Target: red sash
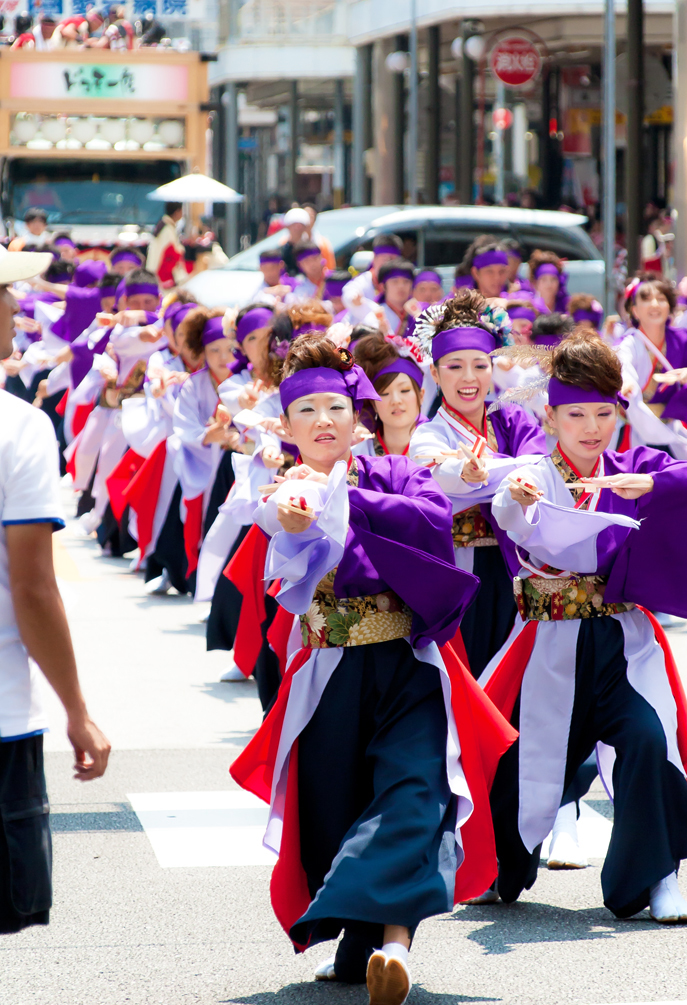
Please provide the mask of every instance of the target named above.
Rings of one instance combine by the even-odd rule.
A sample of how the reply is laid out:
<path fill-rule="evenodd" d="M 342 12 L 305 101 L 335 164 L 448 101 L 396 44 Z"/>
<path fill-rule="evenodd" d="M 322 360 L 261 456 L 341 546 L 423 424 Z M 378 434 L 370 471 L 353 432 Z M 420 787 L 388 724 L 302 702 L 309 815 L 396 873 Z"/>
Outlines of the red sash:
<path fill-rule="evenodd" d="M 234 646 L 234 662 L 247 677 L 251 675 L 263 644 L 262 626 L 266 619 L 266 613 L 264 597 L 264 570 L 268 544 L 268 540 L 255 523 L 244 539 L 225 569 L 224 574 L 237 588 L 243 597 Z"/>
<path fill-rule="evenodd" d="M 153 522 L 159 496 L 166 458 L 166 440 L 162 440 L 145 461 L 124 490 L 123 496 L 137 516 L 138 542 L 141 558 L 144 558 L 153 535 Z"/>
<path fill-rule="evenodd" d="M 144 464 L 145 458 L 129 448 L 107 479 L 106 484 L 113 514 L 118 524 L 121 522 L 128 501 L 125 496 L 125 492 L 132 479 Z"/>

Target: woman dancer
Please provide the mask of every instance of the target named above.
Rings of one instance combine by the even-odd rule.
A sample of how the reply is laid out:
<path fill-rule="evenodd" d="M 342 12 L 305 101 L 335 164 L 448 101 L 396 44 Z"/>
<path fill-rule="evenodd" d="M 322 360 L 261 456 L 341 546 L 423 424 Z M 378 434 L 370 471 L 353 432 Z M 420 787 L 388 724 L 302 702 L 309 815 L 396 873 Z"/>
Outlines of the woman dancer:
<path fill-rule="evenodd" d="M 536 295 L 535 304 L 539 306 L 543 306 L 545 310 L 566 313 L 568 304 L 567 279 L 562 261 L 554 252 L 537 249 L 532 254 L 529 261 L 530 279 Z"/>
<path fill-rule="evenodd" d="M 516 617 L 510 578 L 490 519 L 489 504 L 502 478 L 518 465 L 517 457 L 545 453 L 545 436 L 535 419 L 517 404 L 487 416 L 485 403 L 492 379 L 491 353 L 508 334 L 507 317 L 502 311 L 493 311 L 477 291 L 465 289 L 448 302 L 430 308 L 418 318 L 418 344 L 433 358 L 432 374 L 442 393 L 442 403 L 435 418 L 417 428 L 410 443 L 410 458 L 430 466 L 435 479 L 451 501 L 454 513 L 453 536 L 457 566 L 480 577 L 479 596 L 463 619 L 461 631 L 472 674 L 477 678 L 508 636 Z"/>
<path fill-rule="evenodd" d="M 687 375 L 687 332 L 675 328 L 669 323 L 676 304 L 676 294 L 671 284 L 650 273 L 641 273 L 626 288 L 626 309 L 631 318 L 632 326 L 617 348 L 623 371 L 623 389 L 629 401 L 626 417 L 628 423 L 621 438 L 621 449 L 644 444 L 664 449 L 677 459 L 687 459 L 687 434 L 683 422 L 687 417 L 687 389 L 683 386 Z"/>
<path fill-rule="evenodd" d="M 318 967 L 317 978 L 367 983 L 372 1005 L 401 1005 L 409 991 L 408 952 L 411 938 L 421 919 L 452 908 L 456 864 L 466 855 L 458 874 L 470 885 L 479 847 L 470 843 L 463 822 L 478 788 L 462 771 L 469 758 L 470 740 L 455 724 L 454 709 L 464 708 L 467 674 L 449 677 L 435 643 L 449 639 L 474 592 L 475 580 L 453 565 L 450 506 L 427 471 L 398 456 L 352 458 L 350 449 L 358 411 L 377 394 L 350 354 L 321 336 L 303 336 L 295 342 L 286 358 L 280 390 L 284 423 L 298 446 L 303 463 L 259 506 L 257 523 L 271 539 L 265 575 L 281 577 L 280 604 L 300 616 L 306 648 L 294 656 L 276 702 L 258 734 L 231 768 L 234 779 L 272 803 L 266 843 L 281 854 L 272 879 L 272 898 L 277 916 L 299 951 L 345 932 L 335 957 Z M 485 705 L 481 739 L 491 730 L 492 755 L 511 742 Z M 481 702 L 485 698 L 474 685 L 468 693 Z M 459 734 L 462 763 L 451 740 Z"/>
<path fill-rule="evenodd" d="M 687 465 L 643 446 L 623 453 L 609 452 L 623 380 L 617 355 L 600 339 L 588 333 L 575 334 L 553 349 L 547 415 L 559 441 L 551 455 L 517 469 L 499 489 L 491 505 L 494 518 L 515 545 L 514 584 L 519 610 L 528 623 L 489 677 L 485 690 L 520 730 L 520 738 L 502 760 L 491 794 L 499 864 L 498 893 L 510 903 L 535 881 L 541 845 L 557 813 L 563 790 L 596 746 L 601 775 L 615 805 L 613 832 L 601 876 L 605 904 L 618 918 L 628 918 L 649 905 L 653 919 L 660 922 L 687 921 L 687 905 L 677 887 L 676 867 L 687 854 L 687 781 L 685 777 L 687 705 L 666 637 L 640 604 L 650 603 L 683 617 L 687 614 L 684 591 L 675 588 L 674 570 L 687 561 L 682 515 L 687 497 Z"/>
<path fill-rule="evenodd" d="M 369 378 L 380 398 L 365 406 L 361 419 L 373 432 L 373 436 L 356 445 L 353 451 L 355 455 L 380 456 L 391 454 L 407 455 L 411 437 L 420 422 L 427 421 L 421 416 L 423 373 L 419 366 L 409 357 L 401 356 L 393 345 L 378 332 L 358 340 L 355 347 L 355 359 Z"/>
<path fill-rule="evenodd" d="M 187 562 L 186 579 L 196 571 L 200 543 L 204 533 L 212 523 L 233 482 L 233 470 L 230 453 L 238 444 L 238 433 L 230 427 L 231 417 L 220 405 L 218 390 L 234 360 L 232 342 L 225 329 L 225 311 L 200 307 L 189 312 L 179 326 L 179 336 L 194 356 L 204 354 L 205 366 L 191 375 L 182 386 L 174 406 L 174 432 L 181 442 L 174 464 L 185 509 L 184 540 Z"/>

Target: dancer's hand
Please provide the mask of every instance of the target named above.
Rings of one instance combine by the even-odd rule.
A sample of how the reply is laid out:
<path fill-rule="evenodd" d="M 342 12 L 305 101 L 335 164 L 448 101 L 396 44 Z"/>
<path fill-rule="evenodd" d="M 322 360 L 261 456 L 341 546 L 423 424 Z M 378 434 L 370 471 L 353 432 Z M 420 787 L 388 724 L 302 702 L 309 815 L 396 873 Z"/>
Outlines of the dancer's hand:
<path fill-rule="evenodd" d="M 620 474 L 595 478 L 582 478 L 577 487 L 609 489 L 622 498 L 629 499 L 636 499 L 652 491 L 654 486 L 654 479 L 650 474 L 630 473 L 628 474 Z"/>

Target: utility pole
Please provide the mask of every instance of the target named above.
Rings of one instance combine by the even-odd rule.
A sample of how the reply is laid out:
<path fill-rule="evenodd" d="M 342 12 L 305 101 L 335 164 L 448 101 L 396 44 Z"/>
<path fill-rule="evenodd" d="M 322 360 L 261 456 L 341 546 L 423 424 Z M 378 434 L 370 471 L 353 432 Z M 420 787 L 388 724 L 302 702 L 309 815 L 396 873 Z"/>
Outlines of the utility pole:
<path fill-rule="evenodd" d="M 472 22 L 464 21 L 463 28 L 462 79 L 460 85 L 460 121 L 455 129 L 460 137 L 461 148 L 460 169 L 460 186 L 459 191 L 461 204 L 472 204 L 473 200 L 474 133 L 474 69 L 472 61 L 465 52 L 465 42 L 473 33 Z"/>
<path fill-rule="evenodd" d="M 628 102 L 625 186 L 625 200 L 627 208 L 626 239 L 629 275 L 639 267 L 639 242 L 642 225 L 643 197 L 643 131 L 644 109 L 644 27 L 643 0 L 627 0 L 627 30 Z"/>
<path fill-rule="evenodd" d="M 408 179 L 409 201 L 410 205 L 417 205 L 418 200 L 417 167 L 417 151 L 419 131 L 419 110 L 418 65 L 418 46 L 416 0 L 410 0 L 410 75 L 409 98 L 408 147 Z"/>
<path fill-rule="evenodd" d="M 674 20 L 673 69 L 673 88 L 675 108 L 674 128 L 675 174 L 674 200 L 677 217 L 675 221 L 675 263 L 678 281 L 687 274 L 687 235 L 686 231 L 687 219 L 687 136 L 687 0 L 676 0 Z"/>
<path fill-rule="evenodd" d="M 603 114 L 603 198 L 602 209 L 603 231 L 603 244 L 605 267 L 605 301 L 604 306 L 606 315 L 614 314 L 616 309 L 616 294 L 613 282 L 613 268 L 615 259 L 616 205 L 616 157 L 615 138 L 616 92 L 615 68 L 616 46 L 615 17 L 614 0 L 605 0 L 604 43 L 603 84 L 604 99 Z"/>

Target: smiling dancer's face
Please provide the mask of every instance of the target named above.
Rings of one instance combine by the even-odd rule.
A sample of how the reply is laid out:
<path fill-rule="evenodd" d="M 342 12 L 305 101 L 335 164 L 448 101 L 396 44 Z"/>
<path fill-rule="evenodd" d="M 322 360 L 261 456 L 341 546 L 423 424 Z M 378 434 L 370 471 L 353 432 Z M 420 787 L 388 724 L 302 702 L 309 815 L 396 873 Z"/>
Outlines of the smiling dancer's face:
<path fill-rule="evenodd" d="M 492 376 L 492 366 L 490 357 L 486 353 L 475 350 L 460 350 L 441 357 L 436 365 L 432 364 L 431 371 L 434 380 L 439 384 L 444 398 L 450 406 L 458 411 L 471 421 L 481 420 L 485 399 L 490 387 Z"/>

